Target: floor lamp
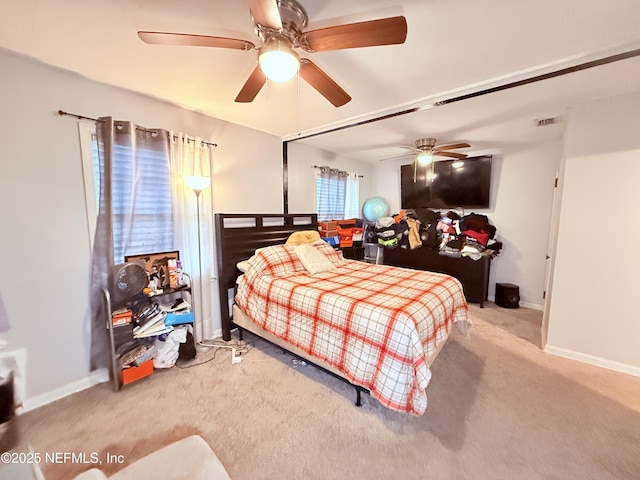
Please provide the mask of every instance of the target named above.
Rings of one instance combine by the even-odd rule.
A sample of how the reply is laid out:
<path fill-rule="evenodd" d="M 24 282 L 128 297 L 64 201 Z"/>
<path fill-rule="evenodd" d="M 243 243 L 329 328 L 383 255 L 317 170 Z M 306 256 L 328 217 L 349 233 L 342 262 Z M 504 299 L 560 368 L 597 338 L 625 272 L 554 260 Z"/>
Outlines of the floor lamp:
<path fill-rule="evenodd" d="M 185 176 L 184 180 L 187 186 L 193 190 L 196 196 L 197 212 L 197 232 L 198 254 L 198 273 L 200 298 L 198 298 L 200 319 L 202 321 L 204 316 L 203 311 L 203 304 L 202 299 L 203 295 L 202 272 L 202 258 L 201 245 L 200 222 L 200 193 L 209 186 L 211 181 L 210 177 L 200 176 Z M 197 337 L 197 318 L 194 322 L 194 334 L 196 346 L 198 342 Z"/>

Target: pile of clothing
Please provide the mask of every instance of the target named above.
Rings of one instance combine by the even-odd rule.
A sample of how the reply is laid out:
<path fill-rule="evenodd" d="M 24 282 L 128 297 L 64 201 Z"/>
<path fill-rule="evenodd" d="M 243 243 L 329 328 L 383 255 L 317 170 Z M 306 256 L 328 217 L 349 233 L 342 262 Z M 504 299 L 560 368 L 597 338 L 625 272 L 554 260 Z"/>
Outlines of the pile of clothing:
<path fill-rule="evenodd" d="M 375 227 L 369 230 L 377 237 L 377 243 L 382 246 L 389 248 L 394 248 L 399 245 L 407 246 L 408 245 L 412 248 L 417 248 L 422 245 L 419 234 L 419 225 L 416 218 L 412 214 L 408 214 L 404 209 L 401 212 L 393 216 L 381 217 L 375 223 Z"/>
<path fill-rule="evenodd" d="M 377 236 L 377 243 L 387 248 L 408 248 L 413 249 L 421 247 L 437 250 L 440 254 L 453 257 L 467 257 L 477 260 L 486 255 L 497 255 L 503 247 L 502 242 L 495 240 L 496 227 L 490 224 L 487 216 L 474 213 L 463 216 L 452 210 L 444 214 L 428 209 L 418 211 L 414 210 L 403 210 L 395 215 L 378 219 L 370 229 L 371 235 Z"/>
<path fill-rule="evenodd" d="M 502 247 L 502 242 L 495 241 L 496 227 L 490 224 L 487 216 L 474 213 L 461 217 L 454 211 L 450 211 L 441 218 L 436 226 L 437 230 L 442 232 L 439 248 L 440 254 L 455 257 L 467 257 L 477 260 L 486 255 L 497 255 Z"/>

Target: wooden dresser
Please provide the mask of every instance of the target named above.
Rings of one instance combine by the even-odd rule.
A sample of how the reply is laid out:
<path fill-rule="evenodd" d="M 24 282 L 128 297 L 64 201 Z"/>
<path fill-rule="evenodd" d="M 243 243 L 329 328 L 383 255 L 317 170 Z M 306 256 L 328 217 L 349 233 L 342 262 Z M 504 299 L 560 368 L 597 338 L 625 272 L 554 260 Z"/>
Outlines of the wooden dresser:
<path fill-rule="evenodd" d="M 458 279 L 462 284 L 465 296 L 468 302 L 477 303 L 482 307 L 488 296 L 489 279 L 491 256 L 484 256 L 477 261 L 467 257 L 455 258 L 441 255 L 436 251 L 428 249 L 424 247 L 413 250 L 398 247 L 393 249 L 383 249 L 383 264 L 448 274 Z"/>

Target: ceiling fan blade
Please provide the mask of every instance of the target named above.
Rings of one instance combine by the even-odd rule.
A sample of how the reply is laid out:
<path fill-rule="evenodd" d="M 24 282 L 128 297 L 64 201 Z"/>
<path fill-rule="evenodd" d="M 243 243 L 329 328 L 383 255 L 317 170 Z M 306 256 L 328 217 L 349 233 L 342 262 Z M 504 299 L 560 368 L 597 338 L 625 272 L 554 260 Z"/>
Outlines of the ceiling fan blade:
<path fill-rule="evenodd" d="M 266 78 L 259 65 L 257 65 L 245 83 L 235 100 L 235 102 L 244 103 L 251 103 L 266 82 Z"/>
<path fill-rule="evenodd" d="M 395 160 L 403 158 L 407 158 L 412 156 L 412 154 L 408 153 L 406 154 L 404 154 L 396 156 L 379 159 L 378 161 L 382 162 L 391 160 Z"/>
<path fill-rule="evenodd" d="M 310 52 L 336 50 L 372 46 L 400 44 L 405 42 L 407 33 L 407 23 L 405 17 L 398 16 L 375 20 L 341 25 L 314 30 L 303 33 L 299 38 L 299 42 L 302 48 Z"/>
<path fill-rule="evenodd" d="M 283 27 L 280 14 L 276 0 L 251 0 L 250 7 L 250 11 L 253 18 L 257 24 L 277 30 L 281 30 Z"/>
<path fill-rule="evenodd" d="M 349 102 L 352 98 L 344 90 L 323 71 L 311 61 L 307 59 L 301 59 L 300 73 L 301 77 L 336 107 L 339 107 Z"/>
<path fill-rule="evenodd" d="M 407 146 L 401 145 L 400 148 L 411 150 L 419 153 L 423 151 L 419 149 L 412 146 Z"/>
<path fill-rule="evenodd" d="M 244 40 L 223 37 L 200 35 L 163 32 L 139 31 L 138 36 L 144 42 L 149 44 L 168 45 L 199 46 L 225 48 L 243 50 L 251 50 L 256 47 L 252 42 Z"/>
<path fill-rule="evenodd" d="M 464 154 L 461 154 L 453 152 L 450 152 L 437 150 L 433 152 L 433 154 L 439 156 L 450 157 L 460 159 L 466 159 L 468 155 Z"/>
<path fill-rule="evenodd" d="M 465 148 L 470 147 L 470 144 L 466 143 L 455 143 L 457 144 L 441 145 L 436 145 L 435 149 L 440 150 L 447 150 L 452 149 Z"/>

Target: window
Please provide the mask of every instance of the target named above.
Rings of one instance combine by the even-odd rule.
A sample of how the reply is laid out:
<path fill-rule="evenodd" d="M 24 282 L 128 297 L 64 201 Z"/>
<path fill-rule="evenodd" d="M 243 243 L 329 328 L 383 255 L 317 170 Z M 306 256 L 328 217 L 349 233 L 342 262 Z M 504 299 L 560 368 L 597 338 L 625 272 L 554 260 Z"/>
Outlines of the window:
<path fill-rule="evenodd" d="M 174 244 L 173 208 L 169 158 L 165 152 L 141 148 L 133 161 L 130 146 L 115 144 L 113 151 L 113 170 L 114 174 L 113 197 L 114 263 L 123 263 L 125 255 L 170 251 Z M 82 153 L 90 240 L 93 244 L 98 207 L 101 178 L 97 143 L 94 124 L 79 123 Z"/>
<path fill-rule="evenodd" d="M 316 175 L 316 210 L 319 221 L 330 220 L 334 220 L 357 217 L 359 209 L 359 183 L 357 174 L 337 170 L 326 167 L 318 167 L 318 172 Z"/>

